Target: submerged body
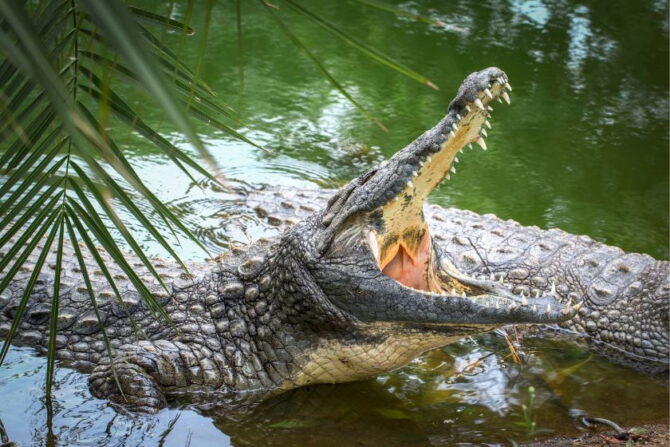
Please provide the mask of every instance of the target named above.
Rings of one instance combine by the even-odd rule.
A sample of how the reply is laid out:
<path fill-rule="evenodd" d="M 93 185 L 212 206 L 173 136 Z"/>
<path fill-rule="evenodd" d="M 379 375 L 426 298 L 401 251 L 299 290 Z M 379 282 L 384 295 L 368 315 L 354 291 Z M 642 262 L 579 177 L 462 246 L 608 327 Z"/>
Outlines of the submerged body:
<path fill-rule="evenodd" d="M 193 387 L 215 391 L 272 393 L 313 383 L 335 383 L 361 379 L 400 367 L 419 354 L 462 337 L 509 324 L 552 324 L 578 318 L 582 299 L 593 284 L 572 273 L 573 258 L 555 255 L 565 246 L 516 234 L 497 233 L 499 250 L 490 244 L 493 236 L 480 238 L 472 232 L 473 243 L 485 247 L 487 266 L 495 266 L 522 289 L 515 292 L 496 278 L 468 276 L 455 266 L 482 272 L 477 260 L 457 238 L 450 239 L 445 229 L 429 228 L 424 214 L 423 201 L 448 173 L 464 146 L 475 141 L 485 148 L 482 128 L 487 122 L 490 101 L 499 96 L 508 101 L 509 84 L 503 71 L 490 67 L 465 79 L 443 120 L 381 166 L 364 174 L 334 194 L 321 208 L 287 230 L 276 240 L 254 244 L 242 253 L 190 267 L 191 277 L 168 262 L 159 262 L 156 269 L 173 290 L 165 293 L 154 280 L 153 294 L 163 306 L 172 323 L 154 316 L 145 306 L 122 271 L 109 268 L 122 297 L 119 301 L 91 257 L 86 268 L 94 279 L 90 291 L 84 283 L 71 246 L 65 249 L 56 345 L 58 357 L 91 372 L 90 383 L 93 394 L 142 411 L 153 411 L 165 405 L 168 394 Z M 647 331 L 655 357 L 667 360 L 667 319 L 667 265 L 659 265 L 660 277 L 640 276 L 647 288 L 640 305 L 656 312 L 628 314 L 636 331 Z M 16 341 L 46 350 L 53 272 L 44 271 L 23 315 Z M 0 299 L 0 337 L 7 334 L 29 275 L 31 259 Z M 90 306 L 89 291 L 96 297 L 100 320 Z M 468 232 L 478 229 L 464 218 L 460 225 Z M 522 287 L 536 288 L 539 296 L 529 298 Z M 109 339 L 114 352 L 107 352 L 104 337 Z M 613 289 L 613 300 L 626 296 Z M 140 275 L 153 281 L 147 271 Z M 549 283 L 555 278 L 557 291 Z M 141 261 L 133 264 L 143 271 Z M 624 310 L 631 303 L 621 301 Z"/>

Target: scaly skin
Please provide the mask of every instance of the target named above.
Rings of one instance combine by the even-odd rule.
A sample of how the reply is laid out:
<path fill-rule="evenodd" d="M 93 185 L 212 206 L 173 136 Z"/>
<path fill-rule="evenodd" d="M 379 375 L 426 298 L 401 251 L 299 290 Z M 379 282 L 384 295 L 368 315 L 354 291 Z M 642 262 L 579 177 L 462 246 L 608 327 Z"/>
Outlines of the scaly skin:
<path fill-rule="evenodd" d="M 428 205 L 424 210 L 435 242 L 441 254 L 447 257 L 462 271 L 478 276 L 492 275 L 513 287 L 514 291 L 532 297 L 551 290 L 553 282 L 561 302 L 580 301 L 584 303 L 578 314 L 559 325 L 575 334 L 586 336 L 596 351 L 634 368 L 651 372 L 667 372 L 669 359 L 670 262 L 656 260 L 647 254 L 627 253 L 619 248 L 600 243 L 586 236 L 573 235 L 557 229 L 543 230 L 537 227 L 525 227 L 511 220 L 503 220 L 491 215 L 480 215 L 471 211 Z M 252 191 L 245 196 L 243 203 L 269 224 L 280 229 L 306 218 L 312 210 L 321 208 L 333 192 L 328 191 L 271 188 Z M 226 225 L 237 225 L 232 221 Z"/>
<path fill-rule="evenodd" d="M 357 380 L 397 368 L 423 352 L 466 336 L 508 324 L 527 323 L 552 324 L 574 317 L 580 305 L 562 305 L 552 293 L 529 302 L 495 281 L 468 277 L 442 258 L 422 212 L 423 200 L 447 173 L 460 150 L 470 142 L 482 143 L 481 128 L 488 116 L 487 103 L 498 96 L 507 99 L 507 75 L 494 67 L 467 76 L 443 120 L 382 165 L 358 177 L 331 197 L 325 207 L 289 229 L 274 241 L 257 243 L 244 252 L 212 263 L 190 266 L 196 277 L 190 278 L 165 261 L 157 267 L 172 289 L 166 294 L 154 283 L 152 291 L 172 320 L 173 326 L 151 315 L 119 269 L 110 269 L 125 304 L 118 302 L 91 258 L 86 261 L 101 318 L 100 326 L 87 300 L 88 293 L 71 247 L 65 250 L 58 323 L 57 356 L 92 372 L 89 381 L 93 394 L 141 411 L 153 411 L 165 405 L 169 394 L 195 388 L 219 393 L 257 393 L 264 395 L 313 383 L 331 383 Z M 45 268 L 23 314 L 18 304 L 35 260 L 33 256 L 0 299 L 0 336 L 5 336 L 14 317 L 20 322 L 17 341 L 45 349 L 53 270 Z M 134 256 L 128 256 L 143 277 L 151 278 Z M 103 339 L 106 332 L 115 351 L 108 357 Z M 134 334 L 130 324 L 137 326 L 139 335 Z"/>

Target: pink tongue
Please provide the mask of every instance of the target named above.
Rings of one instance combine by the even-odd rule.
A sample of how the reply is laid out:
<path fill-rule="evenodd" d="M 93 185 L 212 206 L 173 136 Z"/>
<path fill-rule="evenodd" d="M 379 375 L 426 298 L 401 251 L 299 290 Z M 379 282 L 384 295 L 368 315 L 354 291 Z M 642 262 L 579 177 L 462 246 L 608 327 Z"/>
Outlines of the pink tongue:
<path fill-rule="evenodd" d="M 420 290 L 430 291 L 427 279 L 427 268 L 430 251 L 430 237 L 427 231 L 422 240 L 417 253 L 416 259 L 412 259 L 403 246 L 401 245 L 396 255 L 383 269 L 384 274 L 408 287 Z"/>

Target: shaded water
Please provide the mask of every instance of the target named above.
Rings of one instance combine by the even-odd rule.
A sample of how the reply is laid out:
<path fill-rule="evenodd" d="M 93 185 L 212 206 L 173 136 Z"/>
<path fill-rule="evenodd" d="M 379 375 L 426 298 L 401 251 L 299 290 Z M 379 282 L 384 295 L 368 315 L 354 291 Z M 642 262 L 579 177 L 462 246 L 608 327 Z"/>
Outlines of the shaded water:
<path fill-rule="evenodd" d="M 443 20 L 445 27 L 423 25 L 351 2 L 309 2 L 315 11 L 421 72 L 442 88 L 434 92 L 378 65 L 312 25 L 281 9 L 298 34 L 305 38 L 345 87 L 390 129 L 383 133 L 343 99 L 299 53 L 255 2 L 244 2 L 244 81 L 241 95 L 237 58 L 233 12 L 228 4 L 215 5 L 202 74 L 215 91 L 238 109 L 248 126 L 246 134 L 272 151 L 264 153 L 202 126 L 199 130 L 230 179 L 251 183 L 323 187 L 337 187 L 394 153 L 440 119 L 461 80 L 470 72 L 495 64 L 507 72 L 514 88 L 511 107 L 496 107 L 488 152 L 465 153 L 457 174 L 430 197 L 433 202 L 514 219 L 526 225 L 556 227 L 660 258 L 668 259 L 668 41 L 667 3 L 663 1 L 431 1 L 397 3 L 402 7 Z M 558 434 L 578 431 L 571 416 L 579 410 L 627 425 L 668 420 L 667 388 L 648 378 L 613 365 L 572 346 L 528 339 L 526 350 L 539 351 L 524 367 L 511 363 L 498 337 L 484 336 L 429 353 L 398 372 L 360 383 L 299 389 L 266 402 L 248 414 L 232 416 L 221 410 L 167 409 L 152 417 L 125 415 L 89 395 L 84 375 L 64 368 L 59 370 L 53 430 L 62 445 L 275 445 L 343 445 L 439 445 L 523 442 L 521 405 L 527 401 L 529 385 L 535 387 L 537 424 Z M 226 194 L 206 186 L 199 190 L 146 144 L 129 137 L 126 147 L 142 175 L 164 200 L 177 206 L 206 245 L 217 252 L 227 245 L 219 223 L 239 212 Z M 27 445 L 42 444 L 46 436 L 43 391 L 45 362 L 24 349 L 14 349 L 0 373 L 0 418 L 11 439 Z M 198 259 L 203 255 L 186 242 L 180 249 L 186 258 Z M 205 13 L 197 7 L 191 24 L 198 30 Z M 180 50 L 194 61 L 196 40 Z M 251 238 L 273 230 L 252 224 Z M 141 97 L 136 104 L 150 115 L 158 115 Z M 165 135 L 184 146 L 183 138 L 165 128 Z M 175 18 L 180 18 L 185 6 L 176 4 Z M 153 253 L 163 253 L 146 242 Z"/>
<path fill-rule="evenodd" d="M 528 404 L 529 388 L 534 386 L 536 397 L 533 407 L 538 433 L 535 438 L 579 432 L 576 415 L 584 414 L 611 419 L 629 427 L 645 423 L 668 422 L 667 388 L 658 382 L 565 343 L 542 340 L 526 340 L 527 359 L 523 365 L 516 364 L 505 358 L 508 352 L 500 338 L 485 335 L 429 353 L 396 372 L 369 381 L 348 384 L 311 386 L 280 395 L 244 412 L 223 407 L 201 411 L 182 400 L 154 416 L 133 415 L 117 411 L 89 394 L 85 375 L 62 367 L 58 370 L 52 431 L 59 445 L 151 446 L 275 445 L 280 446 L 305 445 L 335 446 L 350 445 L 419 446 L 442 445 L 509 445 L 511 440 L 520 442 L 527 439 L 521 405 Z M 47 413 L 42 398 L 46 363 L 26 348 L 17 348 L 10 352 L 6 367 L 0 369 L 0 419 L 12 440 L 28 445 L 43 445 L 46 438 Z"/>

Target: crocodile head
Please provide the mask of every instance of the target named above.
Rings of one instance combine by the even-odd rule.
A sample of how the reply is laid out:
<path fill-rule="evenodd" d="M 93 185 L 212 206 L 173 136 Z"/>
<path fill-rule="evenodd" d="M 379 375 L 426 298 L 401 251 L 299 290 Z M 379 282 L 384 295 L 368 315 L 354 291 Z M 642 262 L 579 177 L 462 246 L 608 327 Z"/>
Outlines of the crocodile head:
<path fill-rule="evenodd" d="M 570 318 L 577 309 L 563 305 L 552 295 L 532 298 L 516 295 L 498 281 L 471 277 L 459 271 L 446 257 L 441 259 L 423 214 L 423 206 L 428 194 L 455 171 L 454 166 L 462 150 L 473 142 L 486 149 L 484 139 L 493 100 L 501 98 L 508 102 L 510 86 L 506 74 L 497 68 L 490 68 L 469 75 L 462 83 L 445 116 L 438 124 L 378 167 L 365 173 L 338 191 L 329 201 L 325 210 L 294 230 L 292 236 L 300 240 L 301 252 L 305 254 L 304 262 L 332 310 L 357 322 L 345 340 L 338 340 L 338 352 L 343 353 L 342 344 L 359 345 L 361 337 L 382 337 L 365 345 L 368 353 L 385 349 L 390 352 L 373 354 L 351 354 L 359 363 L 362 357 L 374 357 L 367 366 L 372 370 L 379 365 L 379 370 L 390 369 L 426 350 L 466 335 L 509 324 L 524 323 L 554 323 Z M 379 357 L 395 358 L 382 367 Z M 327 363 L 323 358 L 325 351 L 318 355 L 318 363 Z"/>

